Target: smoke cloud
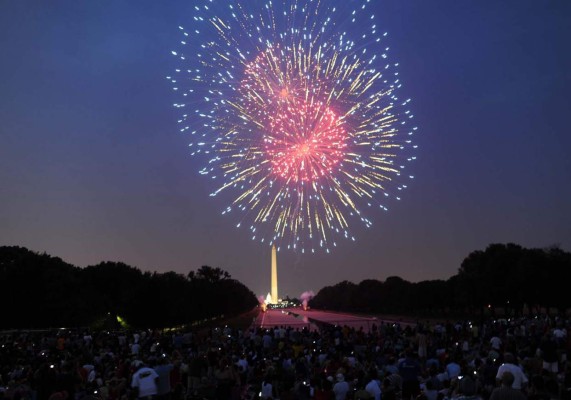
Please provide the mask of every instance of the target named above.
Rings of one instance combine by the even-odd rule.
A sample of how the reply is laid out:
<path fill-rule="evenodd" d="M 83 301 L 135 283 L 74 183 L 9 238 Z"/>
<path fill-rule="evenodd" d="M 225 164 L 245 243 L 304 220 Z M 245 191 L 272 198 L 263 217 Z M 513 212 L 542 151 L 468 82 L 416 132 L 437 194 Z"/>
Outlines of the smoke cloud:
<path fill-rule="evenodd" d="M 306 309 L 307 309 L 308 305 L 308 303 L 315 295 L 313 291 L 305 291 L 307 292 L 303 292 L 300 296 L 300 300 L 302 301 L 303 308 Z"/>

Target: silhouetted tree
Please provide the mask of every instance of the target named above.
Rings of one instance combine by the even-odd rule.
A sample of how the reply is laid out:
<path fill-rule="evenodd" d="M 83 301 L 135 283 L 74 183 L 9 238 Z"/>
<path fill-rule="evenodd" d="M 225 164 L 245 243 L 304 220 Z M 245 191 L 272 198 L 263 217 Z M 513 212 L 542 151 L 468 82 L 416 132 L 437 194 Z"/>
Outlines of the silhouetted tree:
<path fill-rule="evenodd" d="M 82 269 L 66 263 L 58 258 L 36 253 L 20 247 L 0 247 L 0 304 L 4 304 L 0 328 L 37 328 L 69 326 L 85 326 L 106 321 L 106 327 L 117 315 L 134 327 L 162 327 L 182 324 L 222 315 L 233 315 L 250 309 L 258 304 L 255 295 L 241 283 L 231 278 L 229 273 L 218 268 L 204 266 L 186 276 L 173 272 L 159 273 L 144 272 L 123 263 L 105 262 Z"/>
<path fill-rule="evenodd" d="M 224 279 L 230 279 L 231 277 L 229 273 L 217 267 L 215 268 L 208 266 L 202 266 L 196 272 L 192 271 L 189 272 L 188 277 L 190 281 L 196 280 L 200 280 L 212 283 L 218 282 Z"/>
<path fill-rule="evenodd" d="M 491 244 L 484 250 L 478 250 L 471 253 L 464 259 L 457 273 L 446 281 L 439 280 L 411 283 L 397 276 L 388 277 L 385 282 L 374 280 L 366 280 L 356 285 L 347 281 L 321 289 L 310 303 L 311 307 L 350 311 L 359 310 L 383 313 L 407 313 L 431 315 L 444 315 L 448 313 L 483 316 L 488 305 L 503 308 L 508 315 L 521 313 L 526 305 L 530 307 L 556 307 L 562 312 L 571 306 L 571 298 L 567 295 L 569 282 L 571 281 L 571 253 L 565 252 L 558 247 L 551 247 L 547 249 L 527 249 L 515 244 Z"/>

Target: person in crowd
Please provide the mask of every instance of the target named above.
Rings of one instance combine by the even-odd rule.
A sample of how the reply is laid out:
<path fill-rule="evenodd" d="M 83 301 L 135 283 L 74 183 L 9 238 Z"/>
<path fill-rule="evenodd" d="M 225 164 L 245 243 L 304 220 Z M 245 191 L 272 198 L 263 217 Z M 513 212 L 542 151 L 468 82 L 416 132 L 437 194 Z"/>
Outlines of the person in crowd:
<path fill-rule="evenodd" d="M 157 400 L 171 400 L 171 373 L 174 368 L 173 364 L 168 361 L 166 354 L 163 353 L 160 357 L 154 369 L 158 376 L 157 383 Z"/>
<path fill-rule="evenodd" d="M 260 398 L 264 400 L 272 400 L 274 397 L 273 389 L 273 385 L 271 384 L 271 380 L 270 378 L 266 376 L 264 380 L 262 381 L 260 393 Z"/>
<path fill-rule="evenodd" d="M 501 386 L 494 389 L 490 396 L 490 400 L 527 400 L 526 396 L 521 390 L 512 388 L 515 377 L 510 371 L 506 371 L 502 373 L 500 380 Z"/>
<path fill-rule="evenodd" d="M 336 375 L 336 382 L 334 386 L 333 387 L 333 391 L 335 396 L 335 400 L 345 400 L 350 390 L 350 386 L 348 382 L 346 381 L 344 376 L 341 372 Z"/>
<path fill-rule="evenodd" d="M 549 400 L 552 398 L 547 391 L 544 378 L 540 375 L 536 375 L 531 378 L 530 383 L 528 394 L 528 400 Z"/>
<path fill-rule="evenodd" d="M 515 356 L 511 353 L 504 353 L 504 362 L 498 369 L 496 378 L 499 382 L 505 372 L 510 372 L 514 379 L 513 383 L 511 387 L 517 390 L 521 390 L 525 388 L 528 382 L 528 379 L 522 369 L 517 363 Z"/>
<path fill-rule="evenodd" d="M 446 365 L 445 369 L 449 379 L 452 381 L 455 380 L 462 374 L 461 367 L 456 361 L 456 360 L 453 356 L 450 360 L 450 362 Z"/>
<path fill-rule="evenodd" d="M 127 400 L 151 396 L 170 400 L 213 399 L 244 400 L 262 396 L 268 399 L 354 399 L 357 394 L 383 400 L 416 400 L 421 393 L 422 399 L 433 400 L 478 396 L 487 400 L 495 392 L 493 400 L 502 400 L 517 391 L 536 400 L 554 399 L 571 400 L 571 369 L 566 363 L 567 341 L 555 342 L 558 358 L 558 374 L 554 374 L 552 365 L 542 368 L 546 353 L 545 339 L 554 337 L 554 329 L 566 330 L 569 324 L 565 319 L 537 318 L 530 316 L 501 321 L 482 320 L 476 331 L 474 321 L 380 324 L 374 329 L 344 326 L 322 326 L 319 331 L 289 327 L 235 329 L 227 326 L 182 330 L 176 333 L 157 330 L 103 331 L 76 329 L 0 334 L 0 378 L 3 400 L 50 400 L 61 400 L 67 392 L 67 400 L 80 400 L 88 396 L 96 396 L 100 400 Z M 415 354 L 419 344 L 419 332 L 426 336 L 426 358 L 421 364 Z M 448 366 L 454 362 L 465 377 L 451 381 L 449 375 L 456 375 Z M 462 384 L 468 377 L 476 383 L 476 394 Z M 504 372 L 509 372 L 514 380 L 505 391 Z M 495 337 L 501 342 L 500 351 L 494 348 L 498 340 L 490 341 Z M 527 377 L 533 377 L 528 392 L 526 388 Z M 501 386 L 494 390 L 497 376 Z"/>
<path fill-rule="evenodd" d="M 381 385 L 375 374 L 371 372 L 366 380 L 369 382 L 365 385 L 365 390 L 372 396 L 371 398 L 375 400 L 381 400 Z"/>
<path fill-rule="evenodd" d="M 481 398 L 477 393 L 477 385 L 476 381 L 469 376 L 458 379 L 458 388 L 457 392 L 454 397 L 455 400 L 481 400 Z"/>
<path fill-rule="evenodd" d="M 421 374 L 421 367 L 419 361 L 414 356 L 412 350 L 408 349 L 405 353 L 405 357 L 399 364 L 399 373 L 402 378 L 402 399 L 405 400 L 415 399 L 420 393 L 420 383 L 419 379 Z"/>
<path fill-rule="evenodd" d="M 140 360 L 134 363 L 135 371 L 132 376 L 131 386 L 135 391 L 136 397 L 140 399 L 147 399 L 155 396 L 158 392 L 158 382 L 159 376 L 156 371 L 152 368 L 143 364 Z"/>
<path fill-rule="evenodd" d="M 428 379 L 421 388 L 426 400 L 437 400 L 438 398 L 438 391 L 435 386 L 434 384 L 434 380 L 432 379 Z"/>
<path fill-rule="evenodd" d="M 556 375 L 559 371 L 558 364 L 558 353 L 557 355 L 558 346 L 556 340 L 556 338 L 548 333 L 546 333 L 543 337 L 539 348 L 542 360 L 542 365 L 543 369 L 552 375 Z"/>

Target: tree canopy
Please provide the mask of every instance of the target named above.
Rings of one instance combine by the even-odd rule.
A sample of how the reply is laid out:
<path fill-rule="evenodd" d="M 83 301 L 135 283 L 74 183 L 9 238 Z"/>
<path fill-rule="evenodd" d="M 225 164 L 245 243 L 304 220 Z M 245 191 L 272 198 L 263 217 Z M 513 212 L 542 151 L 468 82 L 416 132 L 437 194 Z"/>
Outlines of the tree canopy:
<path fill-rule="evenodd" d="M 90 326 L 98 322 L 118 317 L 134 327 L 165 327 L 185 324 L 222 315 L 229 316 L 251 309 L 257 304 L 256 296 L 243 284 L 231 278 L 229 273 L 218 268 L 203 266 L 185 276 L 174 272 L 158 273 L 145 272 L 120 262 L 103 262 L 82 269 L 66 263 L 59 258 L 33 252 L 23 247 L 0 247 L 0 304 L 4 305 L 0 328 L 38 328 L 72 326 Z"/>
<path fill-rule="evenodd" d="M 564 310 L 571 307 L 571 299 L 567 294 L 567 286 L 571 279 L 571 254 L 556 247 L 544 249 L 528 249 L 512 243 L 508 244 L 491 244 L 485 249 L 472 252 L 463 261 L 457 274 L 446 280 L 435 280 L 412 283 L 397 277 L 388 277 L 384 282 L 369 279 L 357 284 L 346 281 L 322 289 L 310 302 L 312 307 L 349 311 L 363 311 L 383 313 L 400 313 L 434 315 L 444 315 L 450 312 L 459 313 L 473 313 L 489 306 L 500 307 L 520 314 L 525 305 L 529 308 L 545 308 L 549 307 Z"/>

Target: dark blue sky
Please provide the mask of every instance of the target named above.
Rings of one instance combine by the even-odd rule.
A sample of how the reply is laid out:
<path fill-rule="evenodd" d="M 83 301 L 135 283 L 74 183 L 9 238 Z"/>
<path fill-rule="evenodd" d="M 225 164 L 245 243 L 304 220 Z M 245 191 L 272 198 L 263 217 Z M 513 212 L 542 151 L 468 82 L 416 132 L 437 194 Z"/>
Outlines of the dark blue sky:
<path fill-rule="evenodd" d="M 170 52 L 179 40 L 178 25 L 191 26 L 193 1 L 2 1 L 0 10 L 0 245 L 19 245 L 58 256 L 81 267 L 105 260 L 121 261 L 148 270 L 187 272 L 204 264 L 221 267 L 259 294 L 269 291 L 270 249 L 250 240 L 249 230 L 236 228 L 233 218 L 219 214 L 226 205 L 221 199 L 208 197 L 211 189 L 198 173 L 199 163 L 188 154 L 189 138 L 178 132 L 172 87 L 165 78 L 177 65 Z M 446 279 L 456 273 L 464 256 L 493 242 L 513 242 L 533 248 L 558 244 L 571 251 L 571 138 L 568 119 L 571 111 L 571 1 L 373 1 L 380 29 L 388 32 L 393 61 L 399 61 L 404 94 L 410 98 L 419 130 L 417 162 L 413 166 L 415 178 L 400 202 L 391 204 L 389 212 L 375 215 L 373 229 L 355 228 L 357 242 L 342 242 L 332 255 L 301 255 L 282 251 L 278 256 L 281 292 L 293 296 L 344 280 L 383 279 L 394 274 L 409 280 Z"/>

